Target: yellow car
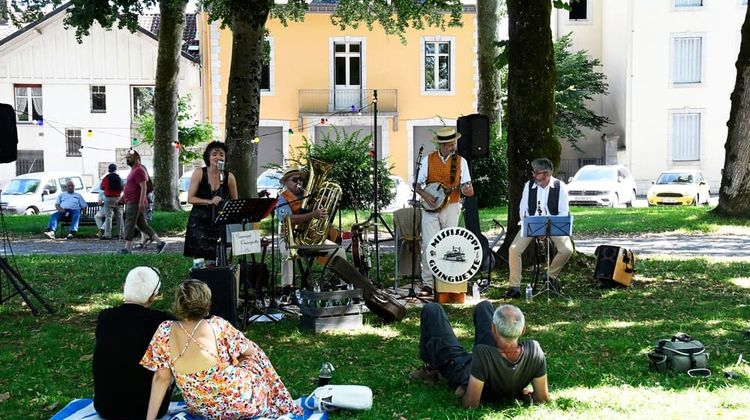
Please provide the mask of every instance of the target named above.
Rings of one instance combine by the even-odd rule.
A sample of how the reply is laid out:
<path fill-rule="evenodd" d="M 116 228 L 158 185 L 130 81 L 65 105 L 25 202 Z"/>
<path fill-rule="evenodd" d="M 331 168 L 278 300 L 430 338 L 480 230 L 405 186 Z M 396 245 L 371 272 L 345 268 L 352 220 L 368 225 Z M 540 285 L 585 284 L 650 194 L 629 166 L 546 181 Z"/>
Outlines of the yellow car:
<path fill-rule="evenodd" d="M 702 173 L 697 170 L 669 170 L 661 173 L 656 181 L 648 191 L 647 195 L 647 199 L 649 206 L 662 205 L 696 205 L 707 204 L 709 199 L 710 193 L 708 184 L 705 180 Z"/>

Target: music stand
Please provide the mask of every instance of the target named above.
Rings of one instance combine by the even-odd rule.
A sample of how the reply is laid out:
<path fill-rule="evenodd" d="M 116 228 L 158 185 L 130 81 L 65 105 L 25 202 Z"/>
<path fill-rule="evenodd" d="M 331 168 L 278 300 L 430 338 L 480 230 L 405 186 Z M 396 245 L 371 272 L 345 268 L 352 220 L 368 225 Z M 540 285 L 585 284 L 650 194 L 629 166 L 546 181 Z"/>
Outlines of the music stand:
<path fill-rule="evenodd" d="M 550 280 L 549 275 L 550 258 L 549 245 L 551 236 L 571 236 L 573 224 L 573 215 L 561 216 L 551 216 L 535 215 L 524 218 L 522 226 L 524 236 L 529 237 L 537 237 L 544 236 L 547 245 L 546 262 L 547 268 L 543 288 L 532 296 L 536 297 L 546 292 L 548 300 L 550 292 L 560 297 L 565 297 L 558 286 L 553 287 Z"/>
<path fill-rule="evenodd" d="M 241 223 L 244 229 L 247 224 L 259 222 L 271 214 L 277 199 L 267 198 L 249 198 L 247 199 L 227 200 L 218 212 L 213 224 L 222 224 Z M 265 309 L 258 306 L 255 302 L 259 299 L 265 303 L 262 288 L 262 284 L 255 279 L 254 283 L 248 278 L 251 270 L 247 263 L 247 259 L 245 255 L 242 256 L 243 271 L 242 280 L 240 284 L 243 290 L 242 297 L 243 295 L 242 311 L 243 317 L 240 325 L 244 329 L 248 320 L 246 315 L 252 311 L 263 314 L 269 319 L 276 321 L 277 319 L 269 314 Z M 226 244 L 227 240 L 226 235 L 226 229 L 224 229 L 222 234 L 221 253 L 225 255 Z M 252 288 L 251 284 L 259 285 L 260 290 L 255 290 L 257 295 L 254 299 L 250 299 L 249 289 Z M 256 272 L 254 269 L 252 275 L 255 276 Z M 261 262 L 263 264 L 264 257 Z"/>

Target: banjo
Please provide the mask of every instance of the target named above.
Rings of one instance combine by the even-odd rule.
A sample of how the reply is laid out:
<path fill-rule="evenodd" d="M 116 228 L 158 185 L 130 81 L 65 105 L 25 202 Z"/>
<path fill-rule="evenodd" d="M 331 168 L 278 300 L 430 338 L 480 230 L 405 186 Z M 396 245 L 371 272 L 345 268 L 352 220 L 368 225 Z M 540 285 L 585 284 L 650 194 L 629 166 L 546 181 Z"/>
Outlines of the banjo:
<path fill-rule="evenodd" d="M 422 208 L 428 212 L 437 212 L 443 209 L 448 203 L 448 198 L 452 192 L 463 187 L 471 184 L 471 180 L 469 182 L 452 187 L 445 187 L 441 182 L 434 182 L 427 184 L 423 190 L 435 198 L 435 206 L 431 205 L 423 199 L 421 201 Z"/>
<path fill-rule="evenodd" d="M 453 187 L 445 187 L 441 182 L 436 182 L 428 183 L 423 190 L 435 198 L 435 205 L 433 206 L 428 203 L 423 199 L 421 201 L 422 208 L 428 212 L 437 212 L 443 209 L 448 203 L 448 198 L 452 192 L 472 184 L 472 180 L 467 182 Z M 484 176 L 476 179 L 475 181 L 482 181 L 488 178 Z"/>

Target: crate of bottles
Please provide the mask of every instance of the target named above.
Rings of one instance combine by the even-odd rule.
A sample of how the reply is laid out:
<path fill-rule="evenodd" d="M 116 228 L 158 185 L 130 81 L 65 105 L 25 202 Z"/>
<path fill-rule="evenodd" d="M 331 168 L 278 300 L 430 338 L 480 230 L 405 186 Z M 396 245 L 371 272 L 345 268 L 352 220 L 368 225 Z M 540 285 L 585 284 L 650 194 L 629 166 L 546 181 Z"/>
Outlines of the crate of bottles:
<path fill-rule="evenodd" d="M 362 326 L 362 289 L 318 291 L 301 290 L 299 302 L 301 314 L 300 321 L 302 329 L 312 330 L 315 334 L 323 331 L 355 329 Z"/>

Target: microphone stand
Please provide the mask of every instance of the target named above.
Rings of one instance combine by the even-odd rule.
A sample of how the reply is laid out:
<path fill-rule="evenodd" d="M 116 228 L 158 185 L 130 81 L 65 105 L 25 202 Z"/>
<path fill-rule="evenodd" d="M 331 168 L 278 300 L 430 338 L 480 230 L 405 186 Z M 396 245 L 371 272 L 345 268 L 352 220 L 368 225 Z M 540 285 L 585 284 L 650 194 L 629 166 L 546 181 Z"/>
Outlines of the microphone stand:
<path fill-rule="evenodd" d="M 419 150 L 418 156 L 415 162 L 414 179 L 412 186 L 412 206 L 413 210 L 412 227 L 412 237 L 413 247 L 412 251 L 411 282 L 409 292 L 405 299 L 417 299 L 423 302 L 428 302 L 418 295 L 415 290 L 416 268 L 417 252 L 421 253 L 421 242 L 424 238 L 420 238 L 420 245 L 417 251 L 417 212 L 421 211 L 418 205 L 416 198 L 419 172 L 421 168 L 422 152 L 423 154 L 424 145 L 422 145 Z M 398 252 L 398 244 L 395 244 L 396 248 L 395 252 Z"/>

